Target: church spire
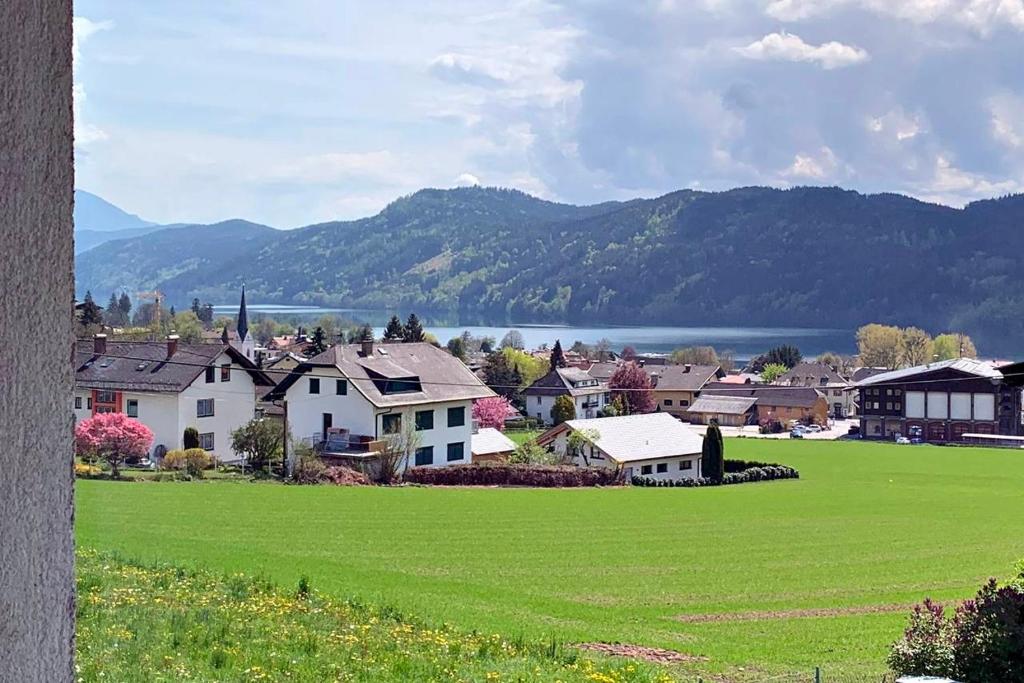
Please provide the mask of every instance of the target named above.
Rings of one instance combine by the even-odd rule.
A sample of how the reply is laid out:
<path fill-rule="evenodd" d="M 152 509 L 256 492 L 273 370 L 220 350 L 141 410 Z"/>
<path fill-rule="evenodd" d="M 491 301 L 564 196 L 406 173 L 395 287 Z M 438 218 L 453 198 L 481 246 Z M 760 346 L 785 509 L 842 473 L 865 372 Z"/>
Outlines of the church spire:
<path fill-rule="evenodd" d="M 248 327 L 247 312 L 245 294 L 245 288 L 243 283 L 242 287 L 241 298 L 236 328 L 239 336 L 240 341 L 244 341 L 248 334 Z"/>

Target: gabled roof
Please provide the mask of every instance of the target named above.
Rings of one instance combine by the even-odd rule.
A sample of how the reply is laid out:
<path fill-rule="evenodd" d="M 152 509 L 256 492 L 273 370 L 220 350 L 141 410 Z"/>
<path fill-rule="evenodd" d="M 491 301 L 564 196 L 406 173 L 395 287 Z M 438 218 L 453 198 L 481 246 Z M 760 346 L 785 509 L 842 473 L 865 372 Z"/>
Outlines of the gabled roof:
<path fill-rule="evenodd" d="M 496 395 L 458 359 L 428 343 L 374 343 L 371 356 L 363 356 L 361 344 L 336 345 L 300 364 L 283 379 L 269 396 L 276 399 L 284 397 L 289 388 L 305 374 L 321 368 L 335 368 L 376 407 L 385 407 L 447 401 L 472 400 Z M 386 390 L 389 383 L 416 390 L 391 393 Z"/>
<path fill-rule="evenodd" d="M 549 443 L 561 433 L 567 430 L 581 431 L 595 434 L 592 443 L 616 463 L 626 463 L 685 455 L 700 455 L 704 439 L 690 428 L 667 413 L 650 413 L 634 415 L 588 419 L 570 420 L 549 430 L 538 438 L 538 443 Z"/>
<path fill-rule="evenodd" d="M 953 370 L 964 374 L 987 379 L 1002 379 L 1002 373 L 990 364 L 977 360 L 965 358 L 957 358 L 918 366 L 880 373 L 859 381 L 856 386 L 863 386 L 909 380 L 916 376 L 930 373 L 945 369 Z"/>
<path fill-rule="evenodd" d="M 183 391 L 222 353 L 226 353 L 251 376 L 256 384 L 270 386 L 274 383 L 248 359 L 230 346 L 218 344 L 178 344 L 175 354 L 167 359 L 167 342 L 145 342 L 107 341 L 105 354 L 95 354 L 93 340 L 78 340 L 75 350 L 75 386 L 103 390 L 177 393 Z"/>
<path fill-rule="evenodd" d="M 862 367 L 855 369 L 851 377 L 851 381 L 857 383 L 871 377 L 888 371 L 886 368 L 868 367 Z"/>
<path fill-rule="evenodd" d="M 589 368 L 588 373 L 590 376 L 601 381 L 607 381 L 620 366 L 615 362 L 594 362 Z"/>
<path fill-rule="evenodd" d="M 559 368 L 548 373 L 523 390 L 522 394 L 528 396 L 550 396 L 567 395 L 578 396 L 599 393 L 607 390 L 607 384 L 578 368 Z M 597 384 L 589 386 L 575 386 L 576 383 L 597 381 Z"/>
<path fill-rule="evenodd" d="M 720 366 L 714 365 L 665 365 L 661 366 L 644 367 L 651 377 L 655 391 L 680 391 L 697 392 L 708 382 L 722 373 Z"/>
<path fill-rule="evenodd" d="M 848 384 L 848 381 L 827 365 L 823 363 L 802 362 L 778 377 L 774 383 L 797 386 L 818 386 Z M 823 384 L 821 380 L 826 380 Z"/>
<path fill-rule="evenodd" d="M 501 432 L 493 428 L 480 428 L 478 432 L 473 434 L 471 438 L 471 453 L 474 455 L 487 455 L 513 452 L 516 448 L 516 444 L 511 439 Z"/>
<path fill-rule="evenodd" d="M 745 415 L 758 401 L 757 397 L 734 396 L 723 396 L 702 394 L 689 406 L 688 411 L 694 413 L 709 413 L 735 415 Z"/>
<path fill-rule="evenodd" d="M 722 383 L 710 383 L 702 390 L 701 397 L 708 396 L 747 397 L 758 399 L 758 406 L 765 405 L 783 407 L 808 408 L 812 407 L 822 398 L 822 394 L 816 389 L 811 387 L 794 387 L 774 385 L 742 385 Z"/>

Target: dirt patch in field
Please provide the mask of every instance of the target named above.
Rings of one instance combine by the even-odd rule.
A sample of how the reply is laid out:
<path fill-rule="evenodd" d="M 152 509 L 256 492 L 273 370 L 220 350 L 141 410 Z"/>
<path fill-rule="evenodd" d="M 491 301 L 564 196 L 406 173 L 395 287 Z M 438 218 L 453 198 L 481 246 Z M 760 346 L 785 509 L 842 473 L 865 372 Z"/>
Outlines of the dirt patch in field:
<path fill-rule="evenodd" d="M 705 657 L 690 655 L 675 651 L 627 644 L 589 643 L 578 644 L 580 649 L 612 656 L 617 656 L 643 660 L 660 664 L 674 664 L 701 661 L 706 661 Z"/>
<path fill-rule="evenodd" d="M 773 610 L 710 614 L 695 614 L 679 615 L 671 618 L 684 623 L 705 623 L 739 621 L 755 621 L 781 619 L 847 616 L 901 612 L 908 612 L 912 609 L 911 605 L 894 605 L 880 605 L 837 608 L 812 608 L 785 610 Z"/>

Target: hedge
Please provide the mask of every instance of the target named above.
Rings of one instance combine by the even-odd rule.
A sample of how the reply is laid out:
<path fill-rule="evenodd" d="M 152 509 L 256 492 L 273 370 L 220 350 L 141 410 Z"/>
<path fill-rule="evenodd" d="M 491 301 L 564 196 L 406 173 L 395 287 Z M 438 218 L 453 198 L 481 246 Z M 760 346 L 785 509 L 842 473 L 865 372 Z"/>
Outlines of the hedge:
<path fill-rule="evenodd" d="M 404 478 L 406 482 L 429 485 L 478 486 L 516 486 L 560 488 L 620 485 L 624 483 L 621 473 L 611 468 L 487 463 L 474 465 L 459 465 L 443 467 L 414 467 L 406 472 Z"/>
<path fill-rule="evenodd" d="M 799 478 L 799 472 L 794 468 L 782 465 L 763 463 L 743 463 L 750 466 L 738 471 L 730 471 L 730 463 L 741 463 L 745 461 L 730 461 L 726 460 L 726 475 L 720 480 L 703 478 L 671 480 L 659 480 L 647 477 L 634 476 L 631 483 L 635 486 L 666 487 L 694 487 L 728 485 L 782 479 L 792 479 Z"/>

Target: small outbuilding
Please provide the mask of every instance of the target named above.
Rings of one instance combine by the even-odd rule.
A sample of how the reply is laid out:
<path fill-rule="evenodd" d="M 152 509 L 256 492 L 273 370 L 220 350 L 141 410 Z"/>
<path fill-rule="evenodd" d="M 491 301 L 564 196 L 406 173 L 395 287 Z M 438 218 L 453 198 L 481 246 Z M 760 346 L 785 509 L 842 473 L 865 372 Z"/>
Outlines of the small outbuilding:
<path fill-rule="evenodd" d="M 505 462 L 516 448 L 516 443 L 500 431 L 494 428 L 481 428 L 471 435 L 471 443 L 472 463 L 476 464 L 494 462 Z"/>
<path fill-rule="evenodd" d="M 666 412 L 588 419 L 570 420 L 550 429 L 538 438 L 538 443 L 581 466 L 621 468 L 627 481 L 633 476 L 641 476 L 659 480 L 676 480 L 701 477 L 700 466 L 703 437 Z M 573 433 L 578 434 L 578 439 L 570 439 Z"/>
<path fill-rule="evenodd" d="M 713 420 L 724 426 L 740 426 L 756 423 L 755 405 L 758 401 L 757 397 L 737 396 L 702 395 L 695 400 L 689 409 L 688 416 L 691 422 L 698 424 L 709 424 Z"/>

